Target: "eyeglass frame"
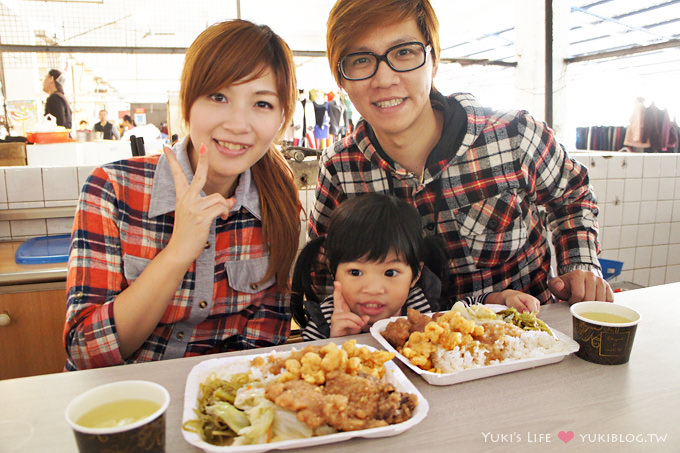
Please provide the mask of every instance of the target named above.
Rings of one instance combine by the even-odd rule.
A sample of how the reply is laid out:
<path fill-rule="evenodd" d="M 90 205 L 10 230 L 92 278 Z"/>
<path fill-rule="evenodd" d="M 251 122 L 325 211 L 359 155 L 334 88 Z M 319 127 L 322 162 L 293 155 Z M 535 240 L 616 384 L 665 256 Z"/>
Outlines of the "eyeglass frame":
<path fill-rule="evenodd" d="M 345 55 L 339 60 L 337 65 L 339 73 L 345 80 L 352 81 L 357 81 L 366 80 L 372 78 L 377 72 L 381 61 L 385 62 L 389 68 L 395 72 L 401 73 L 408 72 L 418 69 L 425 65 L 428 56 L 432 50 L 430 43 L 426 45 L 418 41 L 411 41 L 398 44 L 387 49 L 385 53 L 381 55 L 369 51 L 363 52 L 355 52 Z M 401 70 L 394 68 L 387 57 L 390 52 L 400 47 L 415 44 L 420 45 L 424 52 L 424 58 L 421 64 L 413 68 L 405 70 Z M 374 70 L 370 76 L 359 78 L 349 78 L 345 73 L 342 66 L 343 61 L 347 58 L 355 55 L 369 55 L 376 58 L 376 64 Z"/>

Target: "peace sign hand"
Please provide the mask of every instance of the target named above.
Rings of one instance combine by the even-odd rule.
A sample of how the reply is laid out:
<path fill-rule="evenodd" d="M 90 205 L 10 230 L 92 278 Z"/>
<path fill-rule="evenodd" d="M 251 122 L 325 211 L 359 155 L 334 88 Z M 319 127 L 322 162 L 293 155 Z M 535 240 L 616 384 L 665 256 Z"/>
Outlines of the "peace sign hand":
<path fill-rule="evenodd" d="M 351 311 L 346 301 L 342 292 L 342 288 L 340 283 L 336 281 L 334 284 L 334 291 L 333 295 L 334 309 L 331 319 L 330 337 L 335 337 L 356 334 L 360 333 L 369 321 L 369 317 L 365 315 L 361 317 Z"/>
<path fill-rule="evenodd" d="M 232 198 L 226 199 L 222 194 L 215 193 L 202 197 L 201 192 L 207 180 L 208 166 L 208 152 L 205 146 L 201 145 L 195 173 L 190 185 L 173 151 L 168 147 L 164 145 L 164 153 L 169 163 L 172 173 L 175 186 L 176 198 L 174 225 L 172 236 L 166 248 L 173 251 L 173 256 L 186 261 L 187 267 L 199 256 L 204 249 L 209 236 L 210 228 L 214 219 L 219 216 L 225 219 L 236 201 Z"/>

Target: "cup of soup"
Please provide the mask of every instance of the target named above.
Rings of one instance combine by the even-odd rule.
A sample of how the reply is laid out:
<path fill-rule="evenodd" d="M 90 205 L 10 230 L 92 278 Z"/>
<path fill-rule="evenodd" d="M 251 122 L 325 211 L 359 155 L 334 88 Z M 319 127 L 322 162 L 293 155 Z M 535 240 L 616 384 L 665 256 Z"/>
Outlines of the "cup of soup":
<path fill-rule="evenodd" d="M 73 399 L 66 408 L 65 415 L 67 421 L 73 430 L 80 452 L 124 451 L 165 452 L 165 414 L 170 402 L 169 393 L 164 387 L 154 382 L 139 380 L 129 380 L 105 384 L 91 389 Z"/>
<path fill-rule="evenodd" d="M 573 337 L 580 347 L 576 355 L 583 359 L 594 363 L 612 365 L 627 363 L 630 356 L 637 327 L 640 320 L 640 314 L 633 309 L 613 303 L 605 302 L 588 301 L 573 304 L 570 309 L 572 315 Z"/>

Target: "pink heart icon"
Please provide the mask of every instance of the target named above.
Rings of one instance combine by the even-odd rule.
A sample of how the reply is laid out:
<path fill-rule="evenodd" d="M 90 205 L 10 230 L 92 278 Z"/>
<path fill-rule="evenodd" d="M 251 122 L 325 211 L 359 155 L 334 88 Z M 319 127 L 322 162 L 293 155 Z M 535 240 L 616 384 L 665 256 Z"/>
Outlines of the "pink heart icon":
<path fill-rule="evenodd" d="M 574 435 L 573 431 L 569 431 L 565 432 L 566 431 L 560 431 L 558 434 L 559 439 L 561 439 L 565 444 L 572 440 L 574 437 Z"/>

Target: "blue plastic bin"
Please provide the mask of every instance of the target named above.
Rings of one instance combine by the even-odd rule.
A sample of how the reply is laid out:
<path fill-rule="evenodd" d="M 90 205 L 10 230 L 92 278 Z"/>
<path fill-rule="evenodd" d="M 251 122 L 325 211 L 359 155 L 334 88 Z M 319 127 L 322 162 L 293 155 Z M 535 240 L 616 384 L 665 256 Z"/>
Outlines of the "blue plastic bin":
<path fill-rule="evenodd" d="M 599 260 L 605 280 L 610 280 L 621 274 L 622 269 L 624 263 L 620 261 L 604 259 L 599 259 Z"/>
<path fill-rule="evenodd" d="M 70 242 L 70 234 L 59 235 L 40 237 L 29 239 L 20 245 L 15 254 L 15 261 L 19 264 L 34 264 L 57 263 L 64 263 L 68 261 Z"/>

